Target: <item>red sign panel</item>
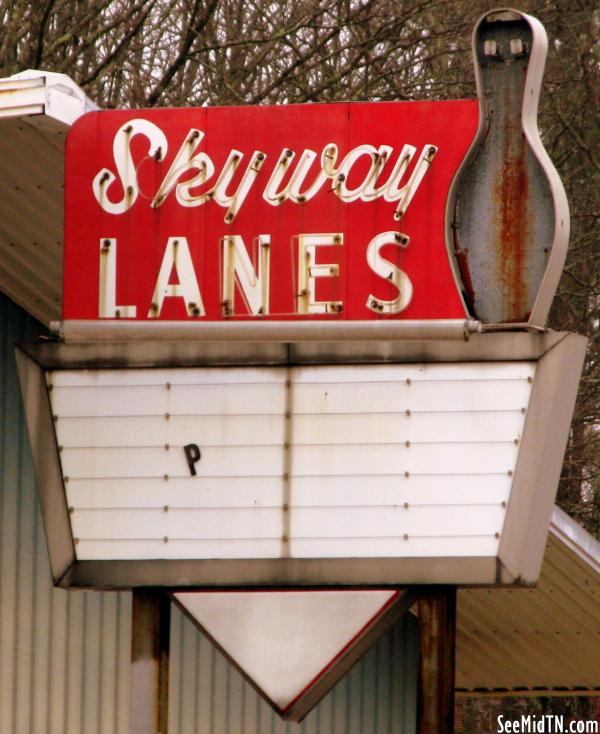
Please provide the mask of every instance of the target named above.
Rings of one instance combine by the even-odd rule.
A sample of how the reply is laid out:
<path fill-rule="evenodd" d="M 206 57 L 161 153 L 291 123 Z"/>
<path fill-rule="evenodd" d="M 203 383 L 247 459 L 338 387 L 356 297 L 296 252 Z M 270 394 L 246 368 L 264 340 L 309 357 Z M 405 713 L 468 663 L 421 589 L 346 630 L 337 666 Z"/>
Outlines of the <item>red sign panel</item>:
<path fill-rule="evenodd" d="M 445 209 L 449 186 L 475 134 L 478 114 L 475 101 L 343 104 L 266 107 L 162 109 L 94 112 L 79 119 L 69 133 L 66 156 L 64 319 L 179 319 L 216 320 L 237 318 L 420 319 L 465 317 L 465 311 L 451 271 L 444 238 Z"/>

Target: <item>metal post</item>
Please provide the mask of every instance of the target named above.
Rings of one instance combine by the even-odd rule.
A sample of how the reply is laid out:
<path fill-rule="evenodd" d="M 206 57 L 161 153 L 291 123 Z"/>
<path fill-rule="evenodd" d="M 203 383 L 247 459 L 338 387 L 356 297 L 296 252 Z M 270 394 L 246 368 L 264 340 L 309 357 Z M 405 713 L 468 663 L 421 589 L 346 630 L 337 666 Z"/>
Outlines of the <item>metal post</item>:
<path fill-rule="evenodd" d="M 168 680 L 170 613 L 170 598 L 162 591 L 150 589 L 133 590 L 132 601 L 132 626 L 130 724 L 131 734 L 167 734 L 168 720 Z"/>
<path fill-rule="evenodd" d="M 432 586 L 424 589 L 420 594 L 418 604 L 419 626 L 419 661 L 417 707 L 418 724 L 417 729 L 418 734 L 453 734 L 454 730 L 455 645 L 456 614 L 456 588 L 449 586 Z"/>

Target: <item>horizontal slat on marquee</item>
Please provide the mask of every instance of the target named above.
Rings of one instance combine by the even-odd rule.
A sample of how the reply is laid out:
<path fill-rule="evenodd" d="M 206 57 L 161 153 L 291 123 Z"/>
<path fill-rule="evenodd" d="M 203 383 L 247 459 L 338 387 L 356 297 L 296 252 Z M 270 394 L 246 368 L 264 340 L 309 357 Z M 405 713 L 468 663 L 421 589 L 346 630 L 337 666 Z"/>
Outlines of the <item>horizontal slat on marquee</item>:
<path fill-rule="evenodd" d="M 130 479 L 69 479 L 68 491 L 72 504 L 78 508 L 135 508 L 144 507 L 161 509 L 165 506 L 184 509 L 192 507 L 262 507 L 280 504 L 282 495 L 282 477 L 256 477 L 249 483 L 246 477 L 206 478 L 198 475 L 193 483 L 189 477 L 180 478 Z M 376 478 L 379 504 L 393 506 L 407 502 L 412 506 L 469 506 L 475 504 L 499 504 L 508 499 L 512 480 L 508 474 L 468 475 L 477 481 L 465 482 L 465 474 L 440 477 L 435 475 L 383 476 Z M 307 477 L 291 477 L 290 484 L 294 507 L 363 506 L 371 500 L 365 498 L 363 477 L 346 477 L 328 477 L 326 485 L 321 478 Z"/>

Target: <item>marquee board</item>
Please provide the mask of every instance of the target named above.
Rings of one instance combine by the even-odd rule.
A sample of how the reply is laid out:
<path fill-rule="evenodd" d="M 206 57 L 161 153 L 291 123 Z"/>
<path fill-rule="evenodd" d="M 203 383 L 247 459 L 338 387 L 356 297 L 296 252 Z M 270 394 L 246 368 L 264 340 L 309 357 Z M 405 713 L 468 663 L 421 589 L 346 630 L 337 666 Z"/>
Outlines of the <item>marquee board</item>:
<path fill-rule="evenodd" d="M 214 364 L 191 367 L 148 368 L 130 363 L 128 369 L 91 368 L 89 345 L 80 345 L 78 369 L 72 345 L 63 345 L 67 365 L 48 360 L 53 344 L 18 355 L 27 410 L 43 429 L 33 436 L 35 460 L 50 462 L 53 471 L 40 471 L 42 494 L 54 515 L 48 538 L 62 538 L 55 574 L 64 585 L 260 586 L 413 583 L 525 583 L 535 581 L 544 548 L 537 529 L 551 510 L 586 341 L 573 335 L 474 335 L 469 345 L 430 342 L 428 361 L 418 361 L 418 344 L 409 362 L 388 352 L 387 363 L 348 364 L 342 347 L 339 363 L 316 364 L 311 352 L 278 364 L 249 366 Z"/>

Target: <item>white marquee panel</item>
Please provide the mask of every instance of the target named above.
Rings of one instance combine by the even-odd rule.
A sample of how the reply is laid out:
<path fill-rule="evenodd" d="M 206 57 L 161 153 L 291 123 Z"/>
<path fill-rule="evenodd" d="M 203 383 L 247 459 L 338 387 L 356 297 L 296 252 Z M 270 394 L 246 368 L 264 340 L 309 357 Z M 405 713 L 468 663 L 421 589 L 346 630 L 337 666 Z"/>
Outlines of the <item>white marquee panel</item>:
<path fill-rule="evenodd" d="M 471 475 L 472 481 L 466 483 L 464 474 L 452 476 L 423 475 L 395 476 L 377 476 L 378 498 L 383 505 L 402 505 L 407 502 L 411 507 L 422 506 L 469 506 L 475 504 L 498 504 L 508 500 L 512 479 L 507 473 L 498 474 Z M 344 506 L 364 505 L 364 477 L 328 477 L 326 484 L 322 478 L 308 477 L 294 477 L 291 484 L 295 507 L 304 506 L 318 507 L 331 505 L 336 506 Z"/>
<path fill-rule="evenodd" d="M 284 423 L 281 415 L 244 415 L 239 414 L 216 415 L 181 416 L 170 414 L 167 419 L 164 414 L 153 416 L 122 416 L 96 417 L 91 422 L 88 416 L 78 417 L 61 417 L 60 433 L 65 445 L 73 448 L 84 447 L 140 447 L 141 437 L 147 446 L 163 446 L 165 440 L 170 445 L 186 445 L 191 434 L 201 440 L 203 446 L 221 446 L 256 445 L 258 436 L 260 445 L 281 445 L 284 441 Z"/>
<path fill-rule="evenodd" d="M 50 395 L 78 559 L 332 557 L 401 556 L 496 556 L 536 364 L 532 362 L 454 364 L 146 370 L 70 370 L 49 373 Z M 183 448 L 195 443 L 202 453 L 193 476 Z"/>
<path fill-rule="evenodd" d="M 186 478 L 114 479 L 70 479 L 68 492 L 74 506 L 82 508 L 174 507 L 238 507 L 271 506 L 281 502 L 283 486 L 281 477 L 255 477 L 251 483 L 244 477 L 220 477 L 207 479 L 199 475 L 193 483 Z M 501 503 L 508 500 L 512 480 L 509 475 L 480 475 L 480 480 L 465 484 L 465 476 L 412 475 L 408 477 L 377 476 L 378 498 L 382 504 L 392 506 L 409 502 L 410 506 L 454 506 Z M 326 483 L 319 477 L 295 477 L 290 482 L 295 507 L 360 506 L 365 505 L 363 477 L 328 477 Z"/>
<path fill-rule="evenodd" d="M 344 541 L 364 538 L 406 540 L 431 537 L 448 538 L 474 536 L 473 523 L 477 523 L 480 536 L 499 536 L 504 514 L 500 506 L 474 507 L 466 514 L 463 507 L 446 509 L 443 515 L 434 508 L 405 509 L 401 508 L 321 508 L 317 514 L 313 508 L 296 508 L 291 511 L 291 537 L 300 541 L 327 539 Z M 77 538 L 113 540 L 139 541 L 155 538 L 193 542 L 199 538 L 226 542 L 231 539 L 252 538 L 281 538 L 282 529 L 280 508 L 200 509 L 136 509 L 116 513 L 112 510 L 77 510 L 73 518 L 73 530 Z M 131 517 L 135 512 L 135 523 Z"/>
<path fill-rule="evenodd" d="M 231 539 L 254 538 L 281 538 L 281 513 L 279 508 L 238 508 L 234 510 L 215 508 L 207 509 L 137 509 L 116 513 L 112 510 L 77 510 L 73 518 L 73 530 L 77 537 L 113 540 L 143 540 L 155 538 L 188 541 L 200 539 L 226 541 Z"/>
<path fill-rule="evenodd" d="M 408 411 L 418 413 L 443 413 L 450 411 L 518 410 L 526 406 L 529 389 L 522 379 L 500 379 L 496 381 L 485 379 L 481 381 L 455 380 L 430 380 L 408 384 L 404 381 L 379 383 L 345 381 L 338 383 L 309 383 L 296 385 L 294 389 L 294 408 L 298 414 L 327 413 L 356 414 L 404 413 Z M 352 400 L 347 400 L 351 394 Z"/>
<path fill-rule="evenodd" d="M 136 508 L 143 507 L 163 509 L 165 506 L 184 509 L 196 507 L 260 507 L 280 505 L 282 496 L 282 477 L 256 477 L 249 483 L 247 477 L 213 477 L 209 479 L 202 476 L 193 477 L 198 481 L 191 482 L 189 475 L 182 478 L 170 477 L 167 481 L 162 477 L 158 478 L 116 479 L 70 479 L 68 485 L 68 495 L 73 506 L 79 508 Z"/>
<path fill-rule="evenodd" d="M 144 446 L 133 448 L 96 448 L 92 447 L 80 448 L 70 448 L 63 445 L 61 453 L 64 472 L 67 477 L 92 479 L 101 478 L 154 477 L 175 477 L 184 478 L 190 475 L 183 447 L 169 444 L 160 447 Z M 281 446 L 213 446 L 205 449 L 202 456 L 203 477 L 244 476 L 250 477 L 261 476 L 281 476 L 283 471 L 283 454 Z M 198 443 L 198 438 L 193 434 L 194 443 Z"/>
<path fill-rule="evenodd" d="M 58 388 L 54 404 L 56 414 L 65 417 L 124 416 L 183 415 L 264 414 L 264 408 L 267 403 L 274 413 L 279 413 L 283 405 L 286 385 L 274 382 L 250 384 L 144 385 L 104 386 L 79 386 Z"/>
<path fill-rule="evenodd" d="M 256 445 L 258 435 L 262 445 L 278 445 L 283 443 L 285 427 L 280 414 L 268 415 L 238 415 L 188 415 L 122 416 L 94 417 L 93 423 L 88 416 L 70 417 L 61 414 L 61 434 L 66 445 L 73 447 L 106 446 L 139 446 L 141 434 L 149 446 L 160 445 L 166 436 L 171 444 L 185 445 L 191 433 L 202 435 L 203 445 Z M 385 435 L 388 443 L 429 443 L 431 435 L 431 420 L 429 412 L 417 413 L 413 411 L 409 416 L 405 413 L 371 414 L 294 414 L 293 435 L 295 445 L 313 444 L 315 435 L 331 434 L 336 436 L 336 443 L 374 443 L 374 436 Z M 515 426 L 515 414 L 522 411 L 518 410 L 446 412 L 438 417 L 436 428 L 436 443 L 456 443 L 456 436 L 467 442 L 489 442 L 506 440 Z"/>
<path fill-rule="evenodd" d="M 500 532 L 504 513 L 501 505 L 483 506 L 472 505 L 466 513 L 464 505 L 454 508 L 446 507 L 442 514 L 438 508 L 411 508 L 383 506 L 366 506 L 361 507 L 321 508 L 316 513 L 313 508 L 294 508 L 291 512 L 292 537 L 300 539 L 317 538 L 342 538 L 383 537 L 402 538 L 406 535 L 413 537 L 449 537 L 473 535 L 475 526 L 480 534 Z"/>
<path fill-rule="evenodd" d="M 470 535 L 465 537 L 455 536 L 412 538 L 406 540 L 402 537 L 389 538 L 335 539 L 292 539 L 291 543 L 283 545 L 280 538 L 232 538 L 220 541 L 208 540 L 171 539 L 166 542 L 160 538 L 152 540 L 146 539 L 115 541 L 111 539 L 76 539 L 76 550 L 80 560 L 102 559 L 107 560 L 181 559 L 216 558 L 222 559 L 273 558 L 280 557 L 289 544 L 289 553 L 292 557 L 305 558 L 341 558 L 396 557 L 417 558 L 470 556 L 475 557 L 483 556 L 494 557 L 498 551 L 498 540 L 492 535 Z"/>
<path fill-rule="evenodd" d="M 52 384 L 58 387 L 94 387 L 168 386 L 234 385 L 272 383 L 284 384 L 286 380 L 285 369 L 277 368 L 251 367 L 240 368 L 223 366 L 218 368 L 202 368 L 198 369 L 180 368 L 132 369 L 99 369 L 56 370 L 47 372 Z"/>
<path fill-rule="evenodd" d="M 414 537 L 405 539 L 401 536 L 391 537 L 348 538 L 322 538 L 314 539 L 308 538 L 292 539 L 290 551 L 292 556 L 300 558 L 394 558 L 398 557 L 409 558 L 420 558 L 493 557 L 497 555 L 499 542 L 493 534 L 476 534 L 472 532 L 467 536 L 453 535 Z"/>
<path fill-rule="evenodd" d="M 314 444 L 297 446 L 294 453 L 293 472 L 294 476 L 354 476 L 367 473 L 372 476 L 387 475 L 403 476 L 407 474 L 449 476 L 465 473 L 463 468 L 468 467 L 468 474 L 504 474 L 514 468 L 517 451 L 513 439 L 502 442 L 481 442 L 477 445 L 462 443 L 449 444 L 433 441 L 427 444 L 412 444 L 407 447 L 404 443 L 386 444 L 384 435 L 380 439 L 380 443 L 345 445 L 336 444 L 329 436 L 328 442 L 317 443 L 319 438 L 327 438 L 318 436 Z"/>
<path fill-rule="evenodd" d="M 115 541 L 111 539 L 81 539 L 77 538 L 75 542 L 76 553 L 79 560 L 123 560 L 146 560 L 150 559 L 181 560 L 205 558 L 234 559 L 254 558 L 259 559 L 279 557 L 282 551 L 282 544 L 280 538 L 257 539 L 253 538 L 230 538 L 225 541 L 179 540 L 147 539 L 128 541 Z"/>
<path fill-rule="evenodd" d="M 427 412 L 417 412 L 413 410 L 410 414 L 393 412 L 376 414 L 368 413 L 339 413 L 303 414 L 294 416 L 293 437 L 296 445 L 314 443 L 314 435 L 336 435 L 336 443 L 342 444 L 359 442 L 365 444 L 376 442 L 378 436 L 384 435 L 387 443 L 404 443 L 408 440 L 412 443 L 431 443 L 431 414 Z M 460 411 L 446 412 L 437 416 L 435 442 L 440 443 L 456 443 L 458 437 L 465 442 L 486 442 L 506 440 L 521 419 L 513 413 L 520 413 L 522 405 L 513 410 L 473 411 Z"/>
<path fill-rule="evenodd" d="M 301 557 L 325 557 L 398 556 L 439 555 L 454 556 L 496 553 L 504 516 L 504 509 L 501 505 L 482 507 L 474 505 L 467 508 L 408 508 L 358 508 L 339 510 L 321 508 L 318 512 L 302 509 L 292 510 L 291 522 L 292 554 Z"/>

